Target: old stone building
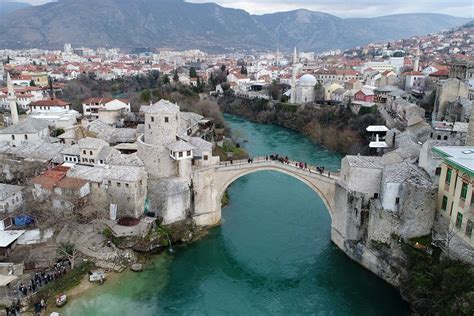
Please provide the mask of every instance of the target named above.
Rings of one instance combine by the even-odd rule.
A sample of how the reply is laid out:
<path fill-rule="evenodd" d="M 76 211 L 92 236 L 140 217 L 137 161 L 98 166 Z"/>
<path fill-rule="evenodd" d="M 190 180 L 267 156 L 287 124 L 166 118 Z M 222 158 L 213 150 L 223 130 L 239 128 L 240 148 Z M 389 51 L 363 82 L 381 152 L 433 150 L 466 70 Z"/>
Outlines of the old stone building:
<path fill-rule="evenodd" d="M 469 93 L 469 86 L 463 81 L 456 78 L 451 78 L 440 82 L 437 87 L 433 115 L 433 120 L 442 121 L 440 120 L 448 119 L 447 112 L 448 102 L 452 102 L 456 100 L 461 97 L 467 98 Z"/>

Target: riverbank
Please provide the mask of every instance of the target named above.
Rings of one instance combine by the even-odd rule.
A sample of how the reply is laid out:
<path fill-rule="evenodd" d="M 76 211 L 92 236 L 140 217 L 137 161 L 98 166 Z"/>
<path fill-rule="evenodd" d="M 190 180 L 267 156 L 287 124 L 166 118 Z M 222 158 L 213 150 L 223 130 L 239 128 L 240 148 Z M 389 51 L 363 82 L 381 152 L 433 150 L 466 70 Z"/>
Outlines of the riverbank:
<path fill-rule="evenodd" d="M 349 154 L 366 153 L 368 149 L 368 144 L 365 128 L 369 125 L 383 124 L 383 120 L 376 111 L 372 111 L 358 115 L 354 114 L 347 108 L 337 106 L 321 105 L 293 105 L 285 103 L 276 103 L 261 99 L 244 99 L 236 97 L 232 95 L 225 95 L 217 99 L 221 110 L 225 113 L 241 116 L 253 122 L 267 124 L 273 124 L 288 128 L 309 137 L 318 144 L 342 155 Z"/>

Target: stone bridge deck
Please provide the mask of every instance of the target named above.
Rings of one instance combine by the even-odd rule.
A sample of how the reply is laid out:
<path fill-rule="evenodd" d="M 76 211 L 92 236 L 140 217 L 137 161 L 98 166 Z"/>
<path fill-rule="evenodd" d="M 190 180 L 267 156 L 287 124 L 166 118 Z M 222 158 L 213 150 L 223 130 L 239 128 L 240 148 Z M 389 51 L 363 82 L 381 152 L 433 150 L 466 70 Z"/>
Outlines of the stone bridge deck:
<path fill-rule="evenodd" d="M 253 158 L 252 162 L 250 162 L 246 159 L 230 161 L 221 162 L 217 165 L 210 166 L 196 169 L 195 171 L 207 170 L 213 168 L 217 171 L 225 171 L 239 169 L 258 169 L 264 167 L 275 167 L 285 169 L 290 172 L 301 174 L 303 174 L 317 178 L 334 179 L 336 182 L 339 178 L 339 173 L 333 172 L 329 170 L 324 170 L 324 172 L 318 171 L 316 166 L 309 165 L 305 168 L 299 167 L 300 162 L 290 160 L 286 163 L 287 162 L 281 162 L 278 160 L 271 160 L 269 157 L 268 159 L 264 156 L 262 156 Z"/>

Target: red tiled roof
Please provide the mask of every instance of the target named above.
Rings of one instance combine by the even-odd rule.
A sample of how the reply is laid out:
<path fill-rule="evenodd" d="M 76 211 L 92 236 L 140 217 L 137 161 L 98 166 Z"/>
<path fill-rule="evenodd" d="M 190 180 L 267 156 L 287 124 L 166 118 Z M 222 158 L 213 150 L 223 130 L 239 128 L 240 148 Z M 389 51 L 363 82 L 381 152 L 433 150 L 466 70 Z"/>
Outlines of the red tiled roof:
<path fill-rule="evenodd" d="M 63 179 L 66 175 L 66 171 L 55 170 L 53 169 L 54 170 L 49 170 L 47 171 L 43 174 L 32 179 L 31 178 L 31 183 L 40 185 L 43 188 L 47 190 L 51 190 L 55 187 L 57 183 Z"/>
<path fill-rule="evenodd" d="M 407 76 L 423 76 L 423 74 L 421 72 L 417 71 L 412 71 L 408 72 L 405 72 L 400 75 Z"/>
<path fill-rule="evenodd" d="M 47 98 L 49 99 L 40 100 L 30 103 L 30 106 L 42 106 L 59 107 L 63 107 L 71 104 L 56 98 Z"/>
<path fill-rule="evenodd" d="M 87 182 L 86 180 L 77 178 L 68 177 L 66 176 L 57 183 L 56 186 L 60 188 L 69 189 L 79 189 L 84 186 Z"/>
<path fill-rule="evenodd" d="M 429 76 L 436 77 L 441 77 L 448 76 L 449 74 L 449 70 L 445 69 L 440 69 L 442 70 L 439 70 L 435 72 L 430 74 Z"/>

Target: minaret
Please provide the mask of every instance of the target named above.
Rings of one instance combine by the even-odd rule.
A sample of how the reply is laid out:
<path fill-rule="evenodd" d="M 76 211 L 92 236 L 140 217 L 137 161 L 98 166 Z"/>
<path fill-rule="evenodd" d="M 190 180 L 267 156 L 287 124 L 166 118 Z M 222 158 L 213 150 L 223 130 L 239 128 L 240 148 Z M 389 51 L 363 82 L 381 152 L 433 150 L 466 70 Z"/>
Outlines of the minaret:
<path fill-rule="evenodd" d="M 297 53 L 296 48 L 295 46 L 294 51 L 292 67 L 292 72 L 291 91 L 291 96 L 290 101 L 292 104 L 296 103 L 296 79 L 297 65 L 296 67 L 297 59 Z"/>
<path fill-rule="evenodd" d="M 419 65 L 420 55 L 420 51 L 419 47 L 417 47 L 416 54 L 414 61 L 413 71 L 419 71 Z"/>
<path fill-rule="evenodd" d="M 19 122 L 17 106 L 17 101 L 11 78 L 9 73 L 7 71 L 7 91 L 8 95 L 7 98 L 9 103 L 11 115 L 12 122 L 13 124 L 17 124 Z"/>
<path fill-rule="evenodd" d="M 280 66 L 279 53 L 280 55 L 279 50 L 277 47 L 276 56 L 276 65 L 279 69 Z"/>

